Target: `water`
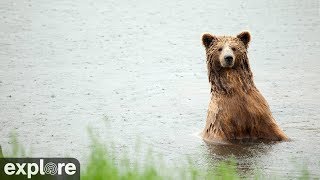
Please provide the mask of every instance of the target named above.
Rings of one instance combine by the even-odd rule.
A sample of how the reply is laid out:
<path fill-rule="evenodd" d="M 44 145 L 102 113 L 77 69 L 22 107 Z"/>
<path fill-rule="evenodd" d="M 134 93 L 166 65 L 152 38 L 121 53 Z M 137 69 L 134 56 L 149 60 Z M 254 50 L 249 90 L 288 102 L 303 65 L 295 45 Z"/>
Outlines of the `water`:
<path fill-rule="evenodd" d="M 15 131 L 25 147 L 32 149 L 32 156 L 60 156 L 71 155 L 85 162 L 85 155 L 89 150 L 87 129 L 88 125 L 106 142 L 112 139 L 119 150 L 134 147 L 137 139 L 157 153 L 162 154 L 167 162 L 173 164 L 188 156 L 198 165 L 208 167 L 213 166 L 218 161 L 234 155 L 238 162 L 238 167 L 245 172 L 249 172 L 258 167 L 263 169 L 266 174 L 284 176 L 290 175 L 294 177 L 299 174 L 296 167 L 306 163 L 312 175 L 319 176 L 320 151 L 319 94 L 320 83 L 319 18 L 319 1 L 253 1 L 160 1 L 96 1 L 82 0 L 50 1 L 30 0 L 24 1 L 2 0 L 0 4 L 0 137 L 0 143 L 5 154 L 10 150 L 9 132 Z M 210 90 L 206 74 L 205 55 L 200 39 L 203 32 L 208 32 L 219 35 L 234 35 L 248 29 L 253 37 L 249 49 L 249 58 L 257 86 L 269 103 L 274 116 L 280 126 L 293 141 L 273 144 L 262 144 L 208 145 L 195 135 L 204 128 L 207 108 L 210 97 Z"/>

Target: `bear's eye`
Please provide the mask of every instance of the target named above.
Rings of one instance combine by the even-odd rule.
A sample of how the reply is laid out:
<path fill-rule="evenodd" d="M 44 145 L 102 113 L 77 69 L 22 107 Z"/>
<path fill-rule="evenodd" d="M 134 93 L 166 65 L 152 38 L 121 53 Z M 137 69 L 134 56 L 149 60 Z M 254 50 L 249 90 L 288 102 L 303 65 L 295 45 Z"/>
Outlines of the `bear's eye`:
<path fill-rule="evenodd" d="M 222 51 L 222 48 L 219 48 L 218 51 Z"/>
<path fill-rule="evenodd" d="M 234 47 L 231 48 L 233 49 L 231 50 L 236 51 L 236 48 Z"/>

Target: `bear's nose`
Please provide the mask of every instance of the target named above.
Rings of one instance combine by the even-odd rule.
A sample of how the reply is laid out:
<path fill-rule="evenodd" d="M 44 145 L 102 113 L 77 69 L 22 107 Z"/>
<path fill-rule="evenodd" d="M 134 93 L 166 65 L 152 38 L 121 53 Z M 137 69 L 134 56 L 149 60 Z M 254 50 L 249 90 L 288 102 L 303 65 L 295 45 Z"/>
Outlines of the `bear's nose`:
<path fill-rule="evenodd" d="M 233 60 L 233 57 L 229 55 L 226 55 L 224 58 L 227 64 L 231 64 Z"/>

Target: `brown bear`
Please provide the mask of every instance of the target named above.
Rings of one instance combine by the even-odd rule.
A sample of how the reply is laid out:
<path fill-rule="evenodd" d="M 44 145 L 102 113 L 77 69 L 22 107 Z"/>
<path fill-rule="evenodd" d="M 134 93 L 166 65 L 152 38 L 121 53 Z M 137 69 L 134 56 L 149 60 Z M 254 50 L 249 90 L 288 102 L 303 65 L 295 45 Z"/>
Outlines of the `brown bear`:
<path fill-rule="evenodd" d="M 229 36 L 216 36 L 209 34 L 202 35 L 202 42 L 205 47 L 206 51 L 208 75 L 211 86 L 211 99 L 207 114 L 206 126 L 202 133 L 203 139 L 208 142 L 218 141 L 249 140 L 267 140 L 276 141 L 287 140 L 288 138 L 278 126 L 273 117 L 267 102 L 256 87 L 253 81 L 253 76 L 249 64 L 247 53 L 248 45 L 250 41 L 251 37 L 249 32 L 243 32 L 235 37 Z"/>

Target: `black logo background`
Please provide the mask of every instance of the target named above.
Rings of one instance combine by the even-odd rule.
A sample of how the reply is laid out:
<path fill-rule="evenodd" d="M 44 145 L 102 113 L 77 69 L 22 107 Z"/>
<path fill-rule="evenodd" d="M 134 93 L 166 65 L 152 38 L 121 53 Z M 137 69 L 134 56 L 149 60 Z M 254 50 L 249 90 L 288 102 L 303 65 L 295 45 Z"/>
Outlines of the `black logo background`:
<path fill-rule="evenodd" d="M 0 158 L 0 180 L 80 180 L 80 164 L 78 160 L 74 158 Z M 40 174 L 40 172 L 28 179 L 27 175 L 21 175 L 23 174 L 18 175 L 12 174 L 14 175 L 7 175 L 4 170 L 4 166 L 8 163 L 21 163 L 19 164 L 26 163 L 34 163 L 38 164 L 39 167 L 40 165 L 40 159 L 43 159 L 43 168 L 47 163 L 51 162 L 57 165 L 59 164 L 57 163 L 66 163 L 64 164 L 73 163 L 76 167 L 76 171 L 73 175 L 69 175 L 64 172 L 66 171 L 62 171 L 62 174 L 60 175 L 57 173 L 54 175 L 47 174 L 43 175 Z M 27 170 L 27 164 L 24 168 L 25 172 L 28 173 Z M 15 172 L 16 170 L 17 172 L 17 166 L 16 168 Z"/>

